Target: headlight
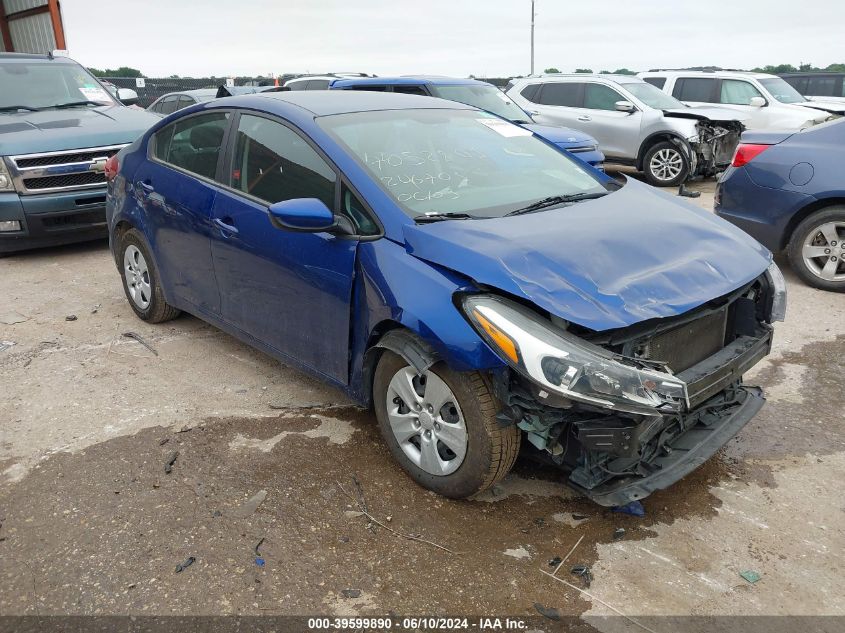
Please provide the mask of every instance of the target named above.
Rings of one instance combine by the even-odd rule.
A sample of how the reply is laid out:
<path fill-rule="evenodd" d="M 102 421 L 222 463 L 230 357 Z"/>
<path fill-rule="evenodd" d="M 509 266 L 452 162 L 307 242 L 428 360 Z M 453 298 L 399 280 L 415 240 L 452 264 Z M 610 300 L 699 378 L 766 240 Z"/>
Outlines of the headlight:
<path fill-rule="evenodd" d="M 669 373 L 638 365 L 637 361 L 616 355 L 564 331 L 555 329 L 529 310 L 511 301 L 489 295 L 472 295 L 463 300 L 463 309 L 482 338 L 513 368 L 543 388 L 576 401 L 587 403 L 600 407 L 644 415 L 658 415 L 664 412 L 678 412 L 688 400 L 686 384 Z"/>
<path fill-rule="evenodd" d="M 14 186 L 10 175 L 6 167 L 4 160 L 2 156 L 0 156 L 0 191 L 10 191 L 14 190 Z"/>
<path fill-rule="evenodd" d="M 766 275 L 771 285 L 773 296 L 770 320 L 771 322 L 778 321 L 783 322 L 785 319 L 787 300 L 787 292 L 784 278 L 779 268 L 773 261 L 766 271 Z"/>

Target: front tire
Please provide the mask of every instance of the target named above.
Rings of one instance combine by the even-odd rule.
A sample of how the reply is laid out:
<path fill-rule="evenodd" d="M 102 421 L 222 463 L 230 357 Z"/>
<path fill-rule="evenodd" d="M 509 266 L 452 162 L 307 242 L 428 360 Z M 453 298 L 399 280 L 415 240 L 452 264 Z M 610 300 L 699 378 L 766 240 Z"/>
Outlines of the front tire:
<path fill-rule="evenodd" d="M 496 419 L 498 404 L 484 376 L 478 372 L 454 372 L 441 361 L 420 375 L 401 357 L 387 350 L 380 358 L 374 377 L 373 392 L 374 406 L 381 433 L 391 453 L 405 471 L 420 485 L 446 497 L 458 499 L 470 497 L 490 487 L 509 472 L 517 456 L 522 434 L 516 426 L 501 428 Z"/>
<path fill-rule="evenodd" d="M 160 323 L 176 318 L 181 311 L 169 305 L 164 298 L 158 273 L 153 259 L 139 232 L 135 229 L 130 229 L 120 237 L 119 253 L 121 265 L 121 274 L 124 290 L 130 305 L 138 318 L 151 323 Z"/>
<path fill-rule="evenodd" d="M 681 149 L 671 142 L 664 141 L 655 144 L 647 150 L 643 160 L 643 169 L 646 179 L 651 185 L 661 187 L 676 187 L 685 182 L 689 174 L 689 164 Z"/>
<path fill-rule="evenodd" d="M 806 283 L 814 287 L 830 291 L 845 292 L 845 206 L 834 206 L 813 213 L 798 225 L 791 236 L 787 251 L 792 268 Z"/>

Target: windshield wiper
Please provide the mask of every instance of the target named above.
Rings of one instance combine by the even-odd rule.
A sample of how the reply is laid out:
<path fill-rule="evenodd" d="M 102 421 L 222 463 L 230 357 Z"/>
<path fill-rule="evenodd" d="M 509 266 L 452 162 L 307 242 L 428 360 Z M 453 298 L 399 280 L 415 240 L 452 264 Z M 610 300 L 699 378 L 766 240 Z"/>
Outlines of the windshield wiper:
<path fill-rule="evenodd" d="M 458 220 L 477 219 L 478 217 L 466 213 L 458 212 L 446 212 L 442 213 L 431 213 L 414 217 L 414 221 L 418 224 L 423 224 L 446 220 Z"/>
<path fill-rule="evenodd" d="M 23 110 L 30 111 L 34 112 L 39 110 L 39 108 L 23 105 L 12 105 L 0 107 L 0 111 L 12 111 Z"/>
<path fill-rule="evenodd" d="M 51 106 L 48 106 L 48 108 L 52 108 L 59 109 L 85 105 L 104 106 L 109 104 L 88 100 L 77 101 L 64 103 L 60 104 L 55 104 Z"/>
<path fill-rule="evenodd" d="M 594 192 L 592 193 L 585 193 L 551 196 L 505 214 L 505 216 L 511 216 L 524 214 L 561 204 L 577 202 L 585 200 L 599 198 L 609 194 L 609 192 Z"/>

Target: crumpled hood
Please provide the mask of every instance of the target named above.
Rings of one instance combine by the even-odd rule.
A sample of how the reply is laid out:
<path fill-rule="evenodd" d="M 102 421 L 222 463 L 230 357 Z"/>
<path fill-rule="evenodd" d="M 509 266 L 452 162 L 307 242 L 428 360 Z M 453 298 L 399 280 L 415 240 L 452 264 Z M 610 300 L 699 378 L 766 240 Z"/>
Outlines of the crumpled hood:
<path fill-rule="evenodd" d="M 680 118 L 690 118 L 700 120 L 723 121 L 728 121 L 735 120 L 743 123 L 752 117 L 747 113 L 716 106 L 708 106 L 694 106 L 683 108 L 664 110 L 664 116 Z"/>
<path fill-rule="evenodd" d="M 130 143 L 161 119 L 154 114 L 142 110 L 117 105 L 98 107 L 79 107 L 32 112 L 0 113 L 0 155 L 16 155 Z"/>
<path fill-rule="evenodd" d="M 567 147 L 582 147 L 590 145 L 597 145 L 597 141 L 588 134 L 570 128 L 536 124 L 523 124 L 522 127 L 528 129 L 534 133 L 555 144 Z"/>
<path fill-rule="evenodd" d="M 805 107 L 820 110 L 828 113 L 835 114 L 840 116 L 845 115 L 845 103 L 840 102 L 826 101 L 820 99 L 816 100 L 808 101 L 796 104 Z"/>
<path fill-rule="evenodd" d="M 704 210 L 631 179 L 623 188 L 602 198 L 581 202 L 567 207 L 507 218 L 444 221 L 423 225 L 405 225 L 404 236 L 409 254 L 461 273 L 480 283 L 528 300 L 559 317 L 597 331 L 627 326 L 644 320 L 678 315 L 734 290 L 765 272 L 771 260 L 770 252 L 744 232 Z"/>

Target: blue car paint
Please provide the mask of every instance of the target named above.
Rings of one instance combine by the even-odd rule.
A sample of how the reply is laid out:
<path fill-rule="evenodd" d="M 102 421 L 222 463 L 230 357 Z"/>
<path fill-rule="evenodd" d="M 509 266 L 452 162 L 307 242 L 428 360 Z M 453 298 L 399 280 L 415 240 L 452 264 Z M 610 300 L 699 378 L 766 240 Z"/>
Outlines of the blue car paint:
<path fill-rule="evenodd" d="M 845 162 L 845 120 L 836 120 L 795 133 L 783 132 L 744 132 L 741 139 L 741 143 L 772 145 L 742 167 L 731 167 L 724 172 L 717 186 L 715 210 L 717 215 L 740 227 L 774 252 L 785 248 L 795 227 L 812 211 L 828 204 L 840 204 L 845 202 L 845 180 L 842 167 Z"/>
<path fill-rule="evenodd" d="M 433 96 L 432 90 L 439 86 L 481 85 L 492 86 L 491 84 L 477 80 L 423 75 L 424 76 L 379 77 L 336 79 L 330 83 L 329 89 L 338 89 L 351 90 L 364 88 L 368 86 L 393 86 L 416 87 L 423 89 Z M 605 159 L 605 155 L 598 149 L 598 142 L 588 134 L 570 128 L 537 124 L 532 122 L 521 125 L 537 135 L 567 151 L 592 145 L 596 149 L 589 151 L 573 152 L 574 157 L 598 169 Z M 514 106 L 522 111 L 526 120 L 533 121 L 531 116 L 514 103 Z"/>
<path fill-rule="evenodd" d="M 453 221 L 417 226 L 356 162 L 316 124 L 315 117 L 356 111 L 423 108 L 474 109 L 460 104 L 424 97 L 367 93 L 341 96 L 331 92 L 290 92 L 261 96 L 236 97 L 195 105 L 163 120 L 120 155 L 120 173 L 110 187 L 107 206 L 110 234 L 123 222 L 139 229 L 152 252 L 167 303 L 196 315 L 274 357 L 305 370 L 337 386 L 359 402 L 367 404 L 368 387 L 364 356 L 379 335 L 395 327 L 405 327 L 428 343 L 450 367 L 460 370 L 501 368 L 504 363 L 473 330 L 453 302 L 457 293 L 483 290 L 479 283 L 524 297 L 562 317 L 600 330 L 658 316 L 673 316 L 737 288 L 766 269 L 770 254 L 748 237 L 709 214 L 634 181 L 603 198 L 552 211 L 495 220 Z M 307 134 L 378 216 L 385 230 L 381 238 L 369 241 L 348 240 L 326 233 L 294 233 L 271 227 L 268 209 L 208 180 L 201 180 L 147 159 L 147 146 L 151 135 L 171 121 L 198 112 L 238 109 L 274 115 Z M 243 213 L 234 235 L 213 222 L 222 214 Z M 235 249 L 233 238 L 249 242 L 249 249 Z M 671 258 L 663 260 L 669 242 Z"/>

